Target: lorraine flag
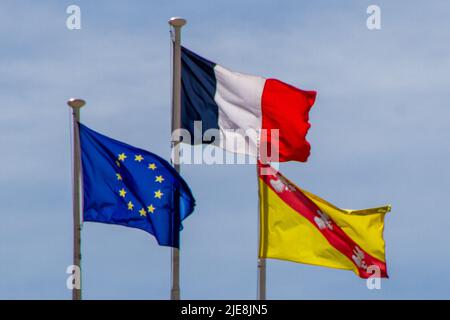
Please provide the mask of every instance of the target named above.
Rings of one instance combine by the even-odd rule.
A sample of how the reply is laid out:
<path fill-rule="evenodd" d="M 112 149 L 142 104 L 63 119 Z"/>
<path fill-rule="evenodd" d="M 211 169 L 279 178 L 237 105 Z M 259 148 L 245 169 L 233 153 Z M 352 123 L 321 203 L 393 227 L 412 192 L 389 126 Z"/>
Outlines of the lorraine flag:
<path fill-rule="evenodd" d="M 363 279 L 374 275 L 375 270 L 380 272 L 380 277 L 388 277 L 385 256 L 385 246 L 383 235 L 385 214 L 390 211 L 390 206 L 358 210 L 348 210 L 340 209 L 315 195 L 299 188 L 270 166 L 264 167 L 259 163 L 260 205 L 260 243 L 259 254 L 260 258 L 271 258 L 327 267 L 334 268 L 352 270 Z"/>
<path fill-rule="evenodd" d="M 191 138 L 191 144 L 204 143 L 213 143 L 230 152 L 258 156 L 258 140 L 264 148 L 263 158 L 267 156 L 274 157 L 273 153 L 278 154 L 278 159 L 271 158 L 276 162 L 290 161 L 292 160 L 306 162 L 310 153 L 310 145 L 306 139 L 309 126 L 309 111 L 315 102 L 316 92 L 302 90 L 275 79 L 271 79 L 235 72 L 225 68 L 200 56 L 183 46 L 181 50 L 182 68 L 181 122 L 183 128 L 189 131 Z M 205 132 L 211 129 L 216 129 L 219 133 L 219 139 L 214 141 Z M 198 130 L 202 135 L 201 141 L 192 139 Z M 201 130 L 195 126 L 196 121 L 201 121 Z M 272 130 L 278 130 L 278 137 L 271 135 Z"/>
<path fill-rule="evenodd" d="M 195 201 L 187 184 L 168 162 L 154 154 L 110 138 L 94 131 L 79 123 L 83 178 L 84 200 L 84 221 L 88 221 L 119 225 L 141 229 L 155 236 L 159 245 L 179 248 L 179 232 L 182 228 L 182 221 L 193 212 Z"/>

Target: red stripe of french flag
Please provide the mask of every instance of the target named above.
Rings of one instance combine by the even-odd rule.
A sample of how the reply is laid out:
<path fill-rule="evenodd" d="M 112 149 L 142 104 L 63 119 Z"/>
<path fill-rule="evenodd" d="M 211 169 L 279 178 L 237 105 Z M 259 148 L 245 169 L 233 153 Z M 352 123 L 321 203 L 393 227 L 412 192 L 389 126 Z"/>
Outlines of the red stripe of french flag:
<path fill-rule="evenodd" d="M 261 134 L 261 153 L 266 148 L 269 158 L 274 151 L 278 154 L 278 161 L 281 162 L 293 160 L 297 161 L 306 162 L 310 154 L 310 145 L 306 139 L 307 133 L 310 127 L 309 120 L 309 112 L 315 101 L 316 95 L 316 91 L 305 91 L 292 86 L 275 79 L 266 79 L 261 101 L 262 115 L 262 128 L 267 130 L 267 135 Z M 278 128 L 279 132 L 278 141 L 274 141 L 270 131 Z M 261 154 L 261 158 L 264 162 L 264 154 Z"/>

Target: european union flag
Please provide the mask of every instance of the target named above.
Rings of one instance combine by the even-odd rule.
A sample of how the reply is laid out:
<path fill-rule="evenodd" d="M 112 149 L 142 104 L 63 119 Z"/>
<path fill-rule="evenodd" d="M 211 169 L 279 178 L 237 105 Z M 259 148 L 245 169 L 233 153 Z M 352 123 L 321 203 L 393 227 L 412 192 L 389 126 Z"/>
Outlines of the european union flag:
<path fill-rule="evenodd" d="M 90 221 L 127 226 L 144 230 L 155 236 L 159 244 L 164 246 L 179 247 L 179 232 L 182 228 L 181 222 L 194 210 L 195 200 L 187 184 L 168 162 L 154 154 L 110 138 L 96 132 L 83 125 L 79 124 L 84 191 L 84 221 Z"/>

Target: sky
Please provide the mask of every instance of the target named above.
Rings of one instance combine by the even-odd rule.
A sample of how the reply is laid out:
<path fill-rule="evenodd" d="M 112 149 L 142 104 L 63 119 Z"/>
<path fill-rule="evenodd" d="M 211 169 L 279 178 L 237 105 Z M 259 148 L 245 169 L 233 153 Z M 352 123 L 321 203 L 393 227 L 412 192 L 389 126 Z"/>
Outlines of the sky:
<path fill-rule="evenodd" d="M 180 15 L 189 21 L 182 31 L 182 44 L 214 62 L 236 71 L 279 79 L 306 90 L 317 90 L 318 96 L 310 115 L 311 128 L 307 137 L 313 149 L 307 163 L 290 162 L 279 165 L 281 172 L 298 185 L 341 207 L 356 209 L 391 204 L 393 209 L 386 217 L 385 236 L 389 279 L 383 280 L 381 290 L 367 290 L 366 282 L 350 272 L 273 260 L 267 262 L 267 298 L 275 299 L 450 299 L 450 242 L 448 200 L 450 181 L 449 160 L 450 42 L 449 1 L 348 1 L 128 1 L 2 0 L 0 4 L 0 103 L 2 110 L 0 118 L 0 299 L 71 299 L 71 293 L 66 287 L 66 267 L 72 264 L 71 121 L 66 101 L 71 97 L 84 98 L 88 103 L 81 113 L 82 122 L 97 131 L 170 159 L 171 53 L 168 18 Z M 254 165 L 183 165 L 181 174 L 189 184 L 197 201 L 195 212 L 184 223 L 181 248 L 181 293 L 183 299 L 254 299 L 256 295 L 257 221 L 257 184 Z M 83 295 L 85 299 L 168 299 L 170 295 L 170 249 L 158 246 L 152 236 L 142 231 L 118 226 L 84 223 L 82 234 Z M 81 8 L 81 30 L 68 30 L 66 8 L 73 3 Z M 368 30 L 366 9 L 373 3 L 381 8 L 381 30 Z"/>

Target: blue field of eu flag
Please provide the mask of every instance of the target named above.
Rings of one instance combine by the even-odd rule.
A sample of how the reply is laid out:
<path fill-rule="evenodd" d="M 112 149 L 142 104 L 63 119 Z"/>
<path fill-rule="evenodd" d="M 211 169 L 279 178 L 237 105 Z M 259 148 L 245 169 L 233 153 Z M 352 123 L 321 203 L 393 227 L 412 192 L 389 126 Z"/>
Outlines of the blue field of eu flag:
<path fill-rule="evenodd" d="M 168 162 L 154 154 L 110 138 L 91 130 L 83 124 L 79 124 L 84 195 L 84 221 L 89 221 L 121 225 L 141 229 L 155 236 L 159 245 L 179 248 L 179 232 L 182 228 L 181 222 L 194 210 L 195 200 L 187 184 Z"/>

